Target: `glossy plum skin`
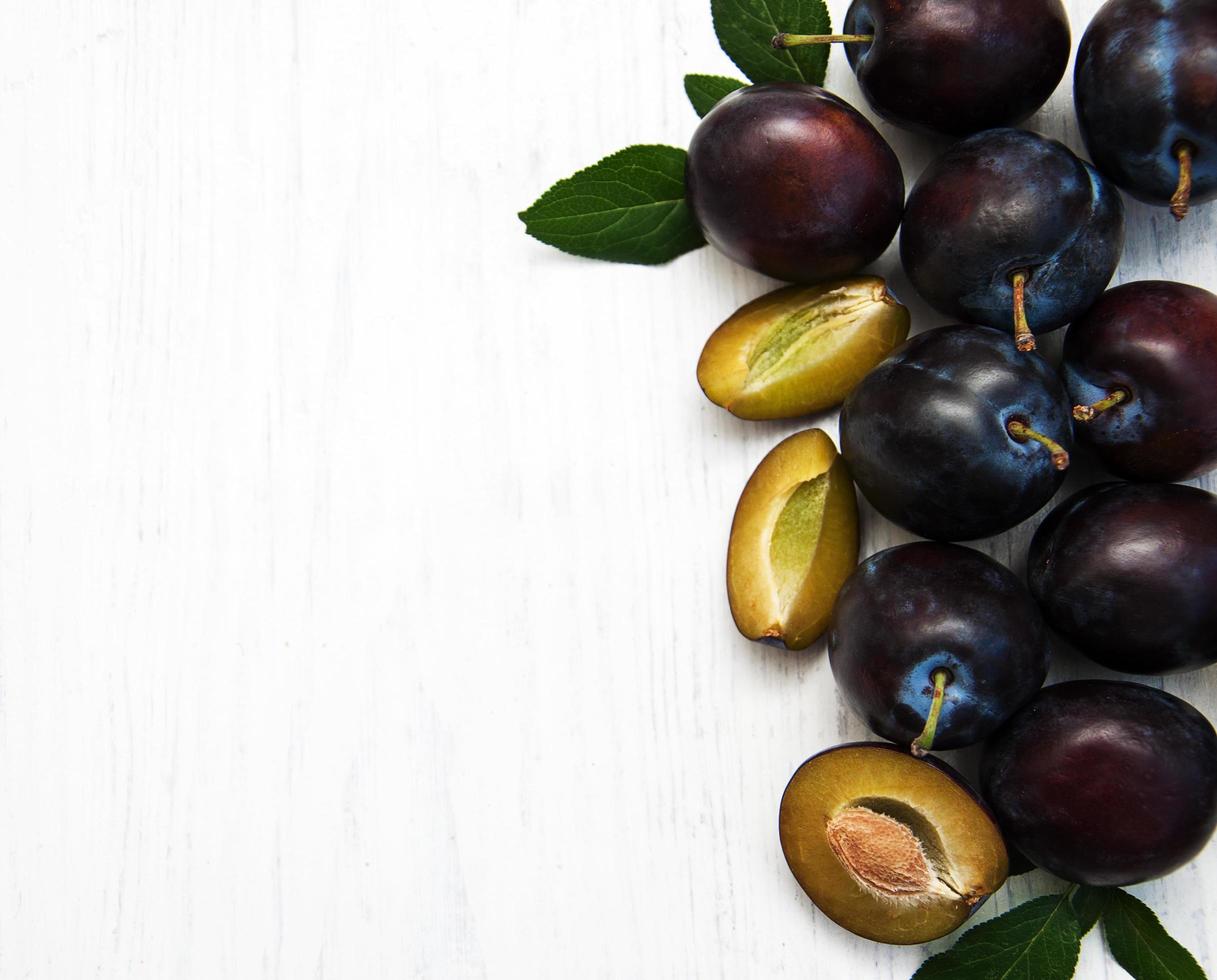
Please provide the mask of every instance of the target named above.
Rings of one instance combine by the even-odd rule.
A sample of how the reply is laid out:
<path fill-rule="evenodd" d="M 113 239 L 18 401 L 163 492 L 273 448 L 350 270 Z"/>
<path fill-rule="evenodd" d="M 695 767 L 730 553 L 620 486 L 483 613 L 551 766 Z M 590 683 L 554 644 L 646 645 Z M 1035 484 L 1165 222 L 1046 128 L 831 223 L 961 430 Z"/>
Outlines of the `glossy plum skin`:
<path fill-rule="evenodd" d="M 930 710 L 936 669 L 945 668 L 951 673 L 934 736 L 933 749 L 953 749 L 971 745 L 988 736 L 1034 695 L 1046 678 L 1049 650 L 1046 632 L 1039 610 L 1024 586 L 1011 571 L 981 553 L 955 544 L 916 542 L 881 551 L 861 563 L 839 592 L 827 644 L 833 676 L 846 700 L 876 734 L 905 747 L 920 735 Z"/>
<path fill-rule="evenodd" d="M 1186 702 L 1160 690 L 1126 682 L 1087 680 L 1047 686 L 987 744 L 981 763 L 981 787 L 1008 841 L 1037 865 L 1066 880 L 1094 886 L 1123 886 L 1162 876 L 1190 861 L 1202 850 L 1217 825 L 1217 735 L 1202 714 Z"/>
<path fill-rule="evenodd" d="M 1081 41 L 1075 68 L 1075 104 L 1081 131 L 1091 158 L 1104 174 L 1135 197 L 1151 203 L 1167 204 L 1178 185 L 1179 165 L 1173 149 L 1182 140 L 1194 146 L 1192 203 L 1199 203 L 1217 198 L 1217 92 L 1212 81 L 1217 75 L 1217 6 L 1210 0 L 1109 0 L 1092 20 Z"/>
<path fill-rule="evenodd" d="M 888 519 L 924 537 L 945 540 L 969 540 L 999 533 L 1030 517 L 1052 497 L 1064 479 L 1044 447 L 1032 441 L 1016 441 L 1006 429 L 1007 421 L 1018 418 L 1070 450 L 1072 427 L 1067 393 L 1047 362 L 1037 354 L 1019 352 L 1008 333 L 984 327 L 947 326 L 916 335 L 867 375 L 847 398 L 840 419 L 841 449 L 853 478 L 869 502 Z"/>
<path fill-rule="evenodd" d="M 1062 144 L 1023 130 L 999 129 L 980 133 L 954 144 L 925 170 L 910 194 L 901 233 L 900 249 L 903 265 L 916 290 L 939 311 L 966 321 L 1010 330 L 1014 299 L 1012 275 L 1022 269 L 1028 273 L 1025 296 L 1027 318 L 1034 333 L 1053 331 L 1077 317 L 1098 299 L 1116 269 L 1125 239 L 1123 205 L 1117 189 Z"/>
<path fill-rule="evenodd" d="M 1060 0 L 853 0 L 844 20 L 843 33 L 874 35 L 874 42 L 845 44 L 846 55 L 867 100 L 879 115 L 899 126 L 957 136 L 1021 122 L 1045 102 L 1058 85 L 1068 61 L 1071 38 L 1067 15 Z"/>
<path fill-rule="evenodd" d="M 1186 485 L 1109 483 L 1087 488 L 1058 506 L 1039 527 L 1031 543 L 1028 560 L 1028 583 L 1050 624 L 1093 660 L 1111 669 L 1133 673 L 1162 674 L 1194 669 L 1217 663 L 1217 496 Z"/>
<path fill-rule="evenodd" d="M 686 172 L 687 200 L 707 240 L 731 259 L 777 279 L 805 283 L 850 275 L 878 257 L 892 240 L 900 221 L 904 196 L 903 174 L 894 152 L 870 122 L 847 103 L 818 87 L 785 83 L 750 86 L 726 96 L 701 120 L 690 145 Z"/>
<path fill-rule="evenodd" d="M 1106 292 L 1094 307 L 1068 328 L 1061 371 L 1075 404 L 1091 404 L 1120 388 L 1132 397 L 1075 427 L 1079 440 L 1091 446 L 1111 471 L 1130 480 L 1186 480 L 1217 467 L 1217 296 L 1198 287 L 1173 282 L 1147 281 L 1126 284 Z"/>

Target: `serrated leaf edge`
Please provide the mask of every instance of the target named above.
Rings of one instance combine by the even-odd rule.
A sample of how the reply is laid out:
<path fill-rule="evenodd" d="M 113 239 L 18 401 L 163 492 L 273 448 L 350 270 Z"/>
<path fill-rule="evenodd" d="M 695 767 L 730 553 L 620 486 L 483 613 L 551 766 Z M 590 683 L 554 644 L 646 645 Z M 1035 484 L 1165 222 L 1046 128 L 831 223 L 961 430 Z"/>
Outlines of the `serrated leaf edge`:
<path fill-rule="evenodd" d="M 1023 959 L 1026 953 L 1043 934 L 1054 917 L 1064 908 L 1077 926 L 1077 919 L 1071 903 L 1071 896 L 1068 891 L 1057 896 L 1057 903 L 1050 913 L 1046 916 L 1041 926 L 1024 945 L 1024 950 L 1005 972 L 992 978 L 995 980 L 1005 980 L 1012 975 L 1012 971 Z M 961 955 L 957 951 L 959 943 L 964 941 L 972 930 L 970 928 L 957 942 L 956 946 L 935 955 L 924 961 L 910 980 L 915 980 L 927 966 L 935 962 L 957 957 Z M 1030 904 L 1053 896 L 1039 896 L 1008 910 L 1001 915 L 1008 915 Z M 1074 958 L 1075 970 L 1078 957 L 1080 953 L 1081 937 L 1075 933 L 1077 949 Z M 973 927 L 977 929 L 997 921 L 999 916 Z"/>
<path fill-rule="evenodd" d="M 586 250 L 575 249 L 563 243 L 563 238 L 597 238 L 613 227 L 630 212 L 645 208 L 667 209 L 668 213 L 663 215 L 651 230 L 642 235 L 620 239 L 616 245 L 625 245 L 645 237 L 656 236 L 657 250 L 688 232 L 689 224 L 665 235 L 665 228 L 674 218 L 689 212 L 684 193 L 683 175 L 679 180 L 657 169 L 629 162 L 620 165 L 620 170 L 638 169 L 678 184 L 681 190 L 680 197 L 658 198 L 651 195 L 651 199 L 637 204 L 610 207 L 600 211 L 590 211 L 570 216 L 575 220 L 620 212 L 620 217 L 589 235 L 548 234 L 543 239 L 529 224 L 540 219 L 533 213 L 549 202 L 569 185 L 577 182 L 590 172 L 607 165 L 624 155 L 646 150 L 687 158 L 687 150 L 665 144 L 652 143 L 631 145 L 606 156 L 553 183 L 527 208 L 516 213 L 525 226 L 526 233 L 535 240 L 569 254 L 605 261 L 651 266 L 664 264 L 705 244 L 704 239 L 679 252 L 654 258 L 588 255 Z M 635 187 L 611 175 L 593 175 L 590 180 L 599 183 L 618 183 L 636 191 Z M 582 197 L 597 198 L 595 191 L 582 191 Z"/>
<path fill-rule="evenodd" d="M 728 83 L 734 86 L 727 94 L 748 87 L 749 83 L 726 76 L 703 73 L 687 73 L 683 79 L 683 87 L 687 98 L 700 118 L 704 118 L 705 113 L 702 113 L 694 99 L 691 89 L 691 80 L 698 79 L 709 79 Z M 727 95 L 720 97 L 719 101 Z"/>
<path fill-rule="evenodd" d="M 1103 917 L 1103 936 L 1108 949 L 1119 966 L 1132 976 L 1138 976 L 1123 963 L 1112 949 L 1108 935 L 1108 909 L 1116 907 L 1119 902 L 1126 901 L 1149 916 L 1164 937 L 1182 952 L 1195 967 L 1200 977 L 1207 977 L 1206 973 L 1193 954 L 1169 933 L 1153 909 L 1139 899 L 1122 889 L 1115 889 L 1116 894 L 1110 899 L 1105 907 Z M 1152 943 L 1146 940 L 1146 934 L 1139 929 L 1131 916 L 1121 913 L 1124 918 L 1144 949 L 1167 975 L 1178 976 L 1156 952 Z"/>
<path fill-rule="evenodd" d="M 746 7 L 738 0 L 721 0 L 725 3 L 733 3 L 742 15 L 760 24 L 774 35 L 786 30 L 799 29 L 790 25 L 783 26 L 779 25 L 767 0 L 754 0 L 764 8 L 767 19 L 762 19 L 754 12 Z M 774 48 L 771 53 L 774 60 L 793 70 L 798 80 L 805 84 L 823 86 L 827 71 L 827 57 L 824 58 L 824 69 L 818 78 L 806 76 L 799 62 L 788 50 Z M 789 77 L 776 78 L 772 77 L 757 78 L 755 73 L 749 73 L 727 49 L 722 36 L 716 4 L 712 3 L 712 22 L 721 49 L 750 81 L 757 84 L 779 81 L 794 81 Z M 831 14 L 825 1 L 819 0 L 825 14 L 831 29 Z"/>

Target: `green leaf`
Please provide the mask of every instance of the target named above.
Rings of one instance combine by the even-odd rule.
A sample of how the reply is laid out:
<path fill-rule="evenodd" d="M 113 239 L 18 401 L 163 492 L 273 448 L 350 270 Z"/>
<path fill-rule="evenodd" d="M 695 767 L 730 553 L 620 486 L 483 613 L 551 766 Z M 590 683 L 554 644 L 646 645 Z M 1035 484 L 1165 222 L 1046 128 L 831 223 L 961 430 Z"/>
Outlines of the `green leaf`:
<path fill-rule="evenodd" d="M 704 117 L 717 102 L 733 91 L 746 86 L 747 83 L 721 76 L 690 74 L 684 77 L 685 91 L 699 117 Z"/>
<path fill-rule="evenodd" d="M 1103 911 L 1103 930 L 1109 950 L 1119 965 L 1136 980 L 1204 980 L 1205 973 L 1191 954 L 1168 934 L 1155 915 L 1144 903 L 1120 889 L 1110 889 L 1110 895 Z"/>
<path fill-rule="evenodd" d="M 706 244 L 685 201 L 685 149 L 659 145 L 635 145 L 611 155 L 557 183 L 519 215 L 528 234 L 545 243 L 572 254 L 611 261 L 644 264 L 660 264 Z"/>
<path fill-rule="evenodd" d="M 971 929 L 949 950 L 928 959 L 914 975 L 913 980 L 1068 980 L 1073 976 L 1080 950 L 1078 923 L 1068 893 L 1034 899 Z"/>
<path fill-rule="evenodd" d="M 1082 885 L 1073 893 L 1072 900 L 1074 911 L 1078 919 L 1080 937 L 1087 935 L 1102 915 L 1112 893 L 1112 889 Z"/>
<path fill-rule="evenodd" d="M 710 0 L 714 26 L 722 49 L 750 80 L 756 83 L 787 81 L 823 85 L 830 45 L 819 44 L 783 50 L 774 49 L 771 38 L 780 33 L 830 34 L 831 20 L 824 0 Z"/>

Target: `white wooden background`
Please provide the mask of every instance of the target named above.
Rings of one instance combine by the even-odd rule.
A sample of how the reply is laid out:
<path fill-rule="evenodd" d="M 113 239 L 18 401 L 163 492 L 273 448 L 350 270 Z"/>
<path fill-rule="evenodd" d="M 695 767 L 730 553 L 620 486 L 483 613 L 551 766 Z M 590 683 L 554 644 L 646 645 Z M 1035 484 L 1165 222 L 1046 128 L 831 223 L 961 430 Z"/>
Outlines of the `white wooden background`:
<path fill-rule="evenodd" d="M 6 978 L 723 977 L 907 978 L 924 953 L 856 941 L 814 911 L 784 867 L 776 834 L 777 801 L 790 773 L 809 753 L 866 733 L 839 703 L 822 650 L 793 656 L 743 641 L 732 628 L 722 583 L 726 534 L 739 490 L 766 449 L 802 424 L 743 424 L 703 400 L 693 374 L 701 344 L 718 321 L 771 285 L 705 249 L 658 271 L 573 260 L 526 240 L 515 214 L 552 181 L 632 141 L 687 142 L 696 122 L 679 84 L 685 71 L 735 73 L 714 42 L 706 0 L 475 0 L 466 6 L 394 0 L 4 0 L 0 10 L 0 975 Z M 1213 286 L 1217 207 L 1196 212 L 1184 225 L 1133 204 L 1122 280 L 1163 276 Z M 1137 889 L 1208 966 L 1217 965 L 1217 849 L 1167 881 Z M 1078 146 L 1067 81 L 1033 126 Z M 1217 715 L 1213 672 L 1170 678 L 1165 687 Z M 884 126 L 913 181 L 933 148 Z M 914 300 L 891 252 L 880 262 L 925 328 L 942 321 Z M 981 545 L 1019 567 L 1030 527 Z M 990 902 L 987 915 L 1052 885 L 1032 875 Z M 866 511 L 867 550 L 908 539 Z M 1091 937 L 1079 976 L 1120 976 Z M 828 84 L 854 103 L 860 95 L 838 50 Z M 1063 654 L 1055 676 L 1102 673 Z M 1097 2 L 1073 0 L 1075 42 Z"/>

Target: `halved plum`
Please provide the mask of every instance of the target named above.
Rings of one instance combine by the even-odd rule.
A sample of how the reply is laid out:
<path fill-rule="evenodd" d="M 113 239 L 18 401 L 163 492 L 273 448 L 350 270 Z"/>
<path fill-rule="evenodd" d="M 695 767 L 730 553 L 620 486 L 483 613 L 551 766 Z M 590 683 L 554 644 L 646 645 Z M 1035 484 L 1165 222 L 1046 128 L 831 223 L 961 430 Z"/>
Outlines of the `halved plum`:
<path fill-rule="evenodd" d="M 855 385 L 872 369 L 908 337 L 910 312 L 888 292 L 884 279 L 867 275 L 808 287 L 794 286 L 778 289 L 745 305 L 719 326 L 706 343 L 697 366 L 698 382 L 709 399 L 738 417 L 755 420 L 793 418 L 839 405 Z"/>
<path fill-rule="evenodd" d="M 804 649 L 827 629 L 837 592 L 856 565 L 859 542 L 856 499 L 851 478 L 830 437 L 818 428 L 797 433 L 777 445 L 761 462 L 745 486 L 736 510 L 729 540 L 727 562 L 727 589 L 732 614 L 740 633 L 751 639 L 779 639 L 790 649 Z"/>
<path fill-rule="evenodd" d="M 951 767 L 931 757 L 920 758 L 883 743 L 851 743 L 829 749 L 804 762 L 792 777 L 782 797 L 779 824 L 781 844 L 790 869 L 811 900 L 837 924 L 863 938 L 900 945 L 930 942 L 958 928 L 1007 879 L 1009 859 L 1002 836 L 989 810 Z"/>

